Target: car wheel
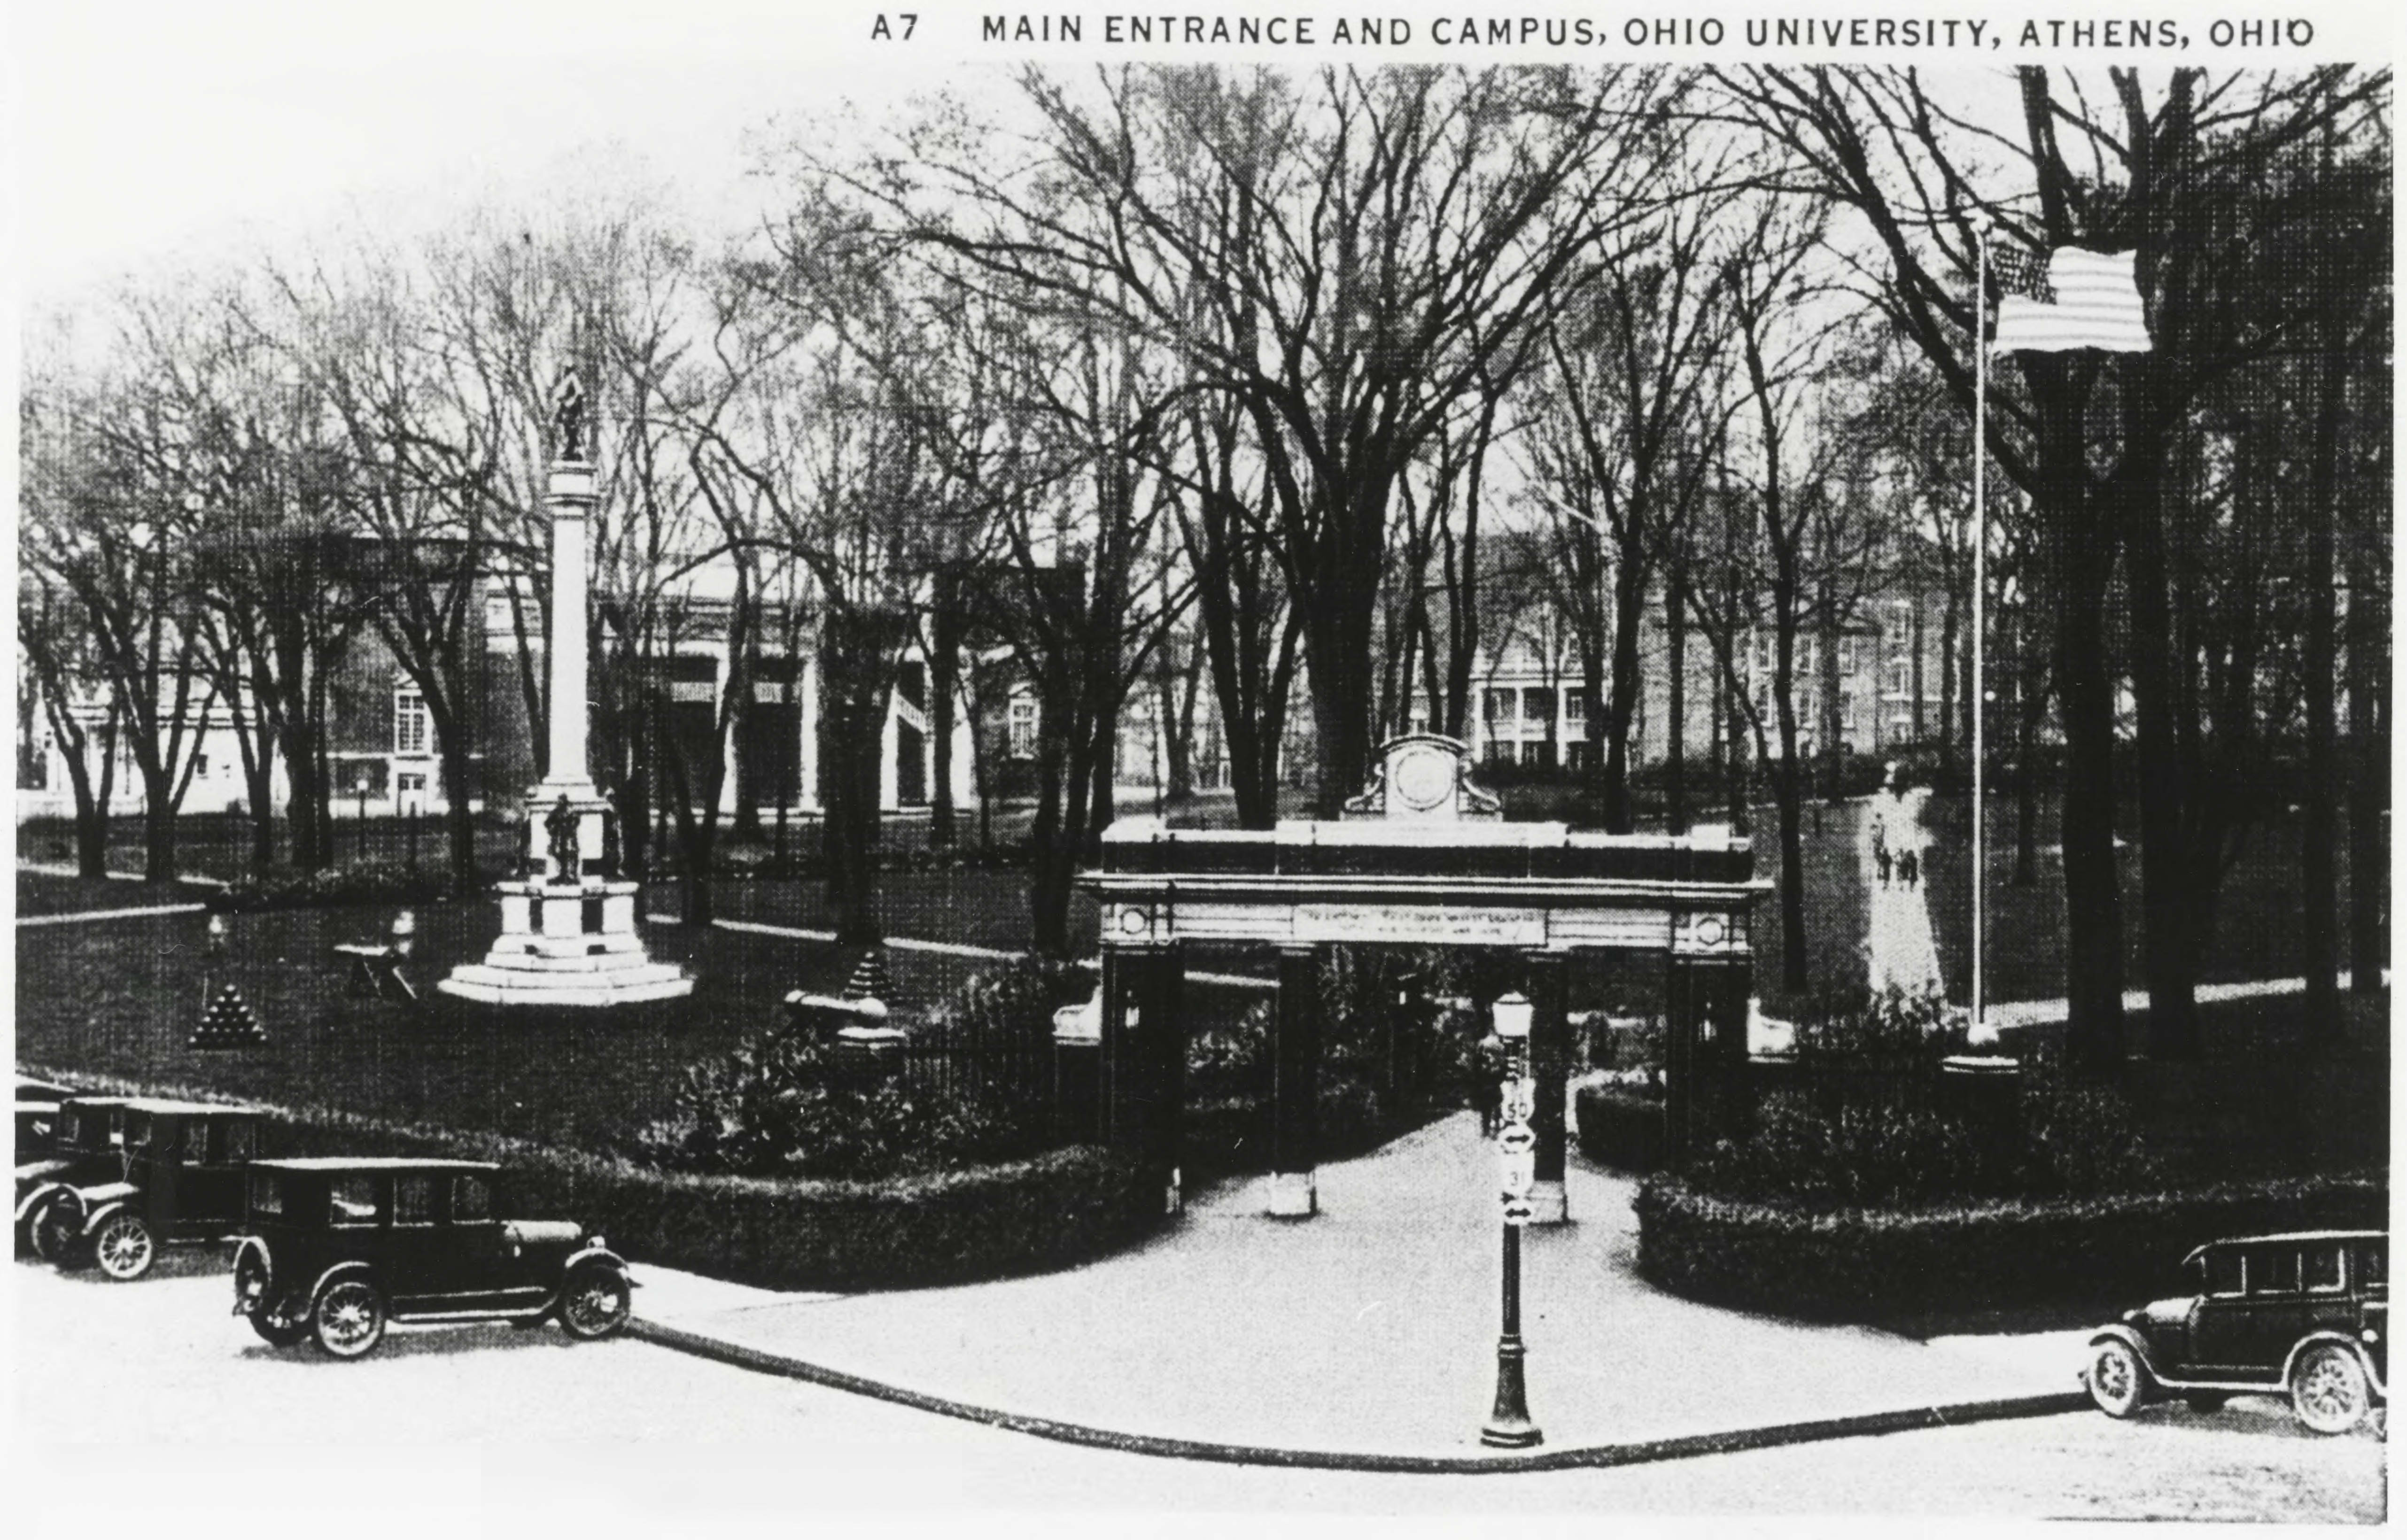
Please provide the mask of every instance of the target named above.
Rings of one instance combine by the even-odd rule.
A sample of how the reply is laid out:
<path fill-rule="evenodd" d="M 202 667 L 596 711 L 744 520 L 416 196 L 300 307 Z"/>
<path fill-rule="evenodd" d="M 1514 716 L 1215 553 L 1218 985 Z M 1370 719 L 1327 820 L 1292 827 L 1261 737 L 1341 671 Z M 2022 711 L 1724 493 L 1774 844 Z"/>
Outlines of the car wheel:
<path fill-rule="evenodd" d="M 2229 1398 L 2224 1392 L 2186 1392 L 2185 1401 L 2189 1409 L 2196 1413 L 2207 1414 L 2220 1410 L 2226 1404 Z"/>
<path fill-rule="evenodd" d="M 311 1315 L 310 1327 L 316 1346 L 330 1357 L 346 1360 L 358 1359 L 372 1350 L 381 1339 L 387 1323 L 387 1308 L 379 1290 L 363 1279 L 348 1277 L 330 1286 L 321 1293 Z"/>
<path fill-rule="evenodd" d="M 77 1271 L 92 1265 L 93 1259 L 91 1246 L 72 1223 L 71 1218 L 58 1199 L 54 1198 L 43 1205 L 34 1238 L 35 1254 L 63 1271 Z"/>
<path fill-rule="evenodd" d="M 2103 1413 L 2117 1419 L 2132 1417 L 2145 1402 L 2151 1388 L 2149 1373 L 2135 1350 L 2129 1344 L 2112 1338 L 2092 1346 L 2092 1356 L 2085 1376 L 2092 1399 Z"/>
<path fill-rule="evenodd" d="M 248 1318 L 252 1330 L 263 1342 L 276 1348 L 288 1348 L 299 1343 L 309 1331 L 307 1323 L 279 1306 L 257 1310 Z"/>
<path fill-rule="evenodd" d="M 579 1269 L 568 1277 L 558 1311 L 562 1324 L 568 1335 L 580 1340 L 600 1340 L 622 1331 L 631 1316 L 631 1290 L 625 1276 L 613 1267 L 591 1266 Z"/>
<path fill-rule="evenodd" d="M 2362 1364 L 2355 1353 L 2335 1344 L 2324 1343 L 2309 1348 L 2295 1365 L 2290 1381 L 2292 1405 L 2300 1423 L 2317 1433 L 2332 1435 L 2347 1433 L 2365 1419 L 2371 1406 L 2370 1386 Z"/>
<path fill-rule="evenodd" d="M 157 1258 L 157 1248 L 154 1236 L 143 1219 L 130 1213 L 120 1213 L 106 1219 L 93 1238 L 92 1248 L 95 1262 L 103 1273 L 114 1282 L 135 1281 L 147 1274 Z"/>

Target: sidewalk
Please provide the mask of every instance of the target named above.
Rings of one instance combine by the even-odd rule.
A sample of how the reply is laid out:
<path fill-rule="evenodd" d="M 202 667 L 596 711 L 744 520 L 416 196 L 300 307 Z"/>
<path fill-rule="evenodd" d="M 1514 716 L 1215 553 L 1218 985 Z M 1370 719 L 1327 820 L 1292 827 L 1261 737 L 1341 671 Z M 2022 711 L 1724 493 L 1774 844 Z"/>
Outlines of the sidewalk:
<path fill-rule="evenodd" d="M 736 1362 L 760 1354 L 1023 1422 L 1041 1419 L 1121 1436 L 1389 1458 L 1482 1456 L 1476 1436 L 1493 1396 L 1500 1248 L 1489 1152 L 1466 1112 L 1320 1176 L 1321 1216 L 1302 1223 L 1266 1219 L 1257 1181 L 1232 1181 L 1203 1196 L 1160 1238 L 1132 1251 L 1070 1272 L 950 1289 L 858 1295 L 785 1295 L 639 1266 L 638 1324 L 668 1327 L 662 1339 Z M 1694 1305 L 1655 1290 L 1635 1277 L 1634 1182 L 1581 1167 L 1574 1158 L 1570 1227 L 1529 1231 L 1523 1261 L 1530 1407 L 1552 1451 L 1696 1439 L 1882 1414 L 1913 1414 L 1913 1425 L 1972 1419 L 1977 1404 L 2073 1393 L 2084 1333 L 1918 1341 L 1866 1328 L 1813 1326 Z"/>

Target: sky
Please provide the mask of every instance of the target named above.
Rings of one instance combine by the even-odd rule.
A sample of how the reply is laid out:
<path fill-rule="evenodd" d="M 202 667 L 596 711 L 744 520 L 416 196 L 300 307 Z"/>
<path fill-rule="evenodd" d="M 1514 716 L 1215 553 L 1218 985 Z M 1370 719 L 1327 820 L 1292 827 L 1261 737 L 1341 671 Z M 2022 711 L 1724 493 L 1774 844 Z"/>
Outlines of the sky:
<path fill-rule="evenodd" d="M 840 124 L 885 117 L 878 109 L 977 64 L 997 70 L 1018 57 L 1097 60 L 1105 50 L 981 45 L 978 23 L 988 11 L 1021 13 L 1000 3 L 913 0 L 916 36 L 880 40 L 872 32 L 892 0 L 51 0 L 8 7 L 0 65 L 7 69 L 17 174 L 15 220 L 4 241 L 22 299 L 44 307 L 99 297 L 123 275 L 285 246 L 351 218 L 430 224 L 465 202 L 602 168 L 673 186 L 705 226 L 747 207 L 745 135 L 778 117 L 860 104 Z M 1433 55 L 1426 46 L 1435 18 L 1494 7 L 1359 0 L 1186 0 L 1179 12 L 1317 15 L 1325 30 L 1338 15 L 1413 15 L 1421 30 L 1414 55 L 1480 64 L 1538 55 L 1512 50 Z M 1745 13 L 2005 17 L 2006 8 L 1945 0 L 1736 0 L 1708 8 L 1735 35 Z M 2315 18 L 2319 54 L 2360 30 L 2387 42 L 2373 7 L 2300 0 L 2281 12 Z M 1530 5 L 1531 14 L 1592 16 L 1610 28 L 1655 11 L 1599 2 Z M 2203 29 L 2218 12 L 2255 17 L 2266 7 L 2220 0 L 2172 0 L 2164 7 Z M 1103 12 L 1166 7 L 1070 0 L 1040 8 L 1086 14 L 1090 46 Z M 1925 66 L 2006 68 L 2015 55 L 1920 57 Z M 1301 64 L 1337 55 L 1268 54 Z"/>
<path fill-rule="evenodd" d="M 23 297 L 36 305 L 72 303 L 111 286 L 120 275 L 289 242 L 353 216 L 428 223 L 469 198 L 537 186 L 547 176 L 624 173 L 668 182 L 701 212 L 741 203 L 748 135 L 779 116 L 911 90 L 911 74 L 860 58 L 859 31 L 798 0 L 706 0 L 704 23 L 680 22 L 689 7 L 605 0 L 577 7 L 521 0 L 423 0 L 369 7 L 353 0 L 195 0 L 181 6 L 133 4 L 15 7 L 12 42 L 19 171 L 16 253 Z"/>

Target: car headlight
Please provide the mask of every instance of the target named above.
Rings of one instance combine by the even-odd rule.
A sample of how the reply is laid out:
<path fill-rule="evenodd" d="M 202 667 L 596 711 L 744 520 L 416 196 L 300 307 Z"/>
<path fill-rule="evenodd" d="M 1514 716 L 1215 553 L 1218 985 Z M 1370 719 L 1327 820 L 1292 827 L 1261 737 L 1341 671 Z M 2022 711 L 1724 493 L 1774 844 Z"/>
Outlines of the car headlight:
<path fill-rule="evenodd" d="M 2368 1345 L 2378 1343 L 2380 1339 L 2378 1331 L 2371 1328 L 2366 1328 L 2361 1333 L 2361 1340 Z"/>

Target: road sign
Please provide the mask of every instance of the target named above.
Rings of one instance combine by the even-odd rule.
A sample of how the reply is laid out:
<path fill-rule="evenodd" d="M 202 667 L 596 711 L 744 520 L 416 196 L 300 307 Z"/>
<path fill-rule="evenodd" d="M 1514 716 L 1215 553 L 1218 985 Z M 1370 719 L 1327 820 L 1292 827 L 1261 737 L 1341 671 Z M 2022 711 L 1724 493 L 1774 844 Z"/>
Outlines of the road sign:
<path fill-rule="evenodd" d="M 1503 1203 L 1502 1213 L 1503 1222 L 1510 1226 L 1525 1226 L 1533 1221 L 1535 1208 L 1524 1198 L 1512 1198 Z"/>
<path fill-rule="evenodd" d="M 1509 1119 L 1517 1121 L 1526 1120 L 1533 1112 L 1536 1102 L 1534 1081 L 1527 1077 L 1515 1077 L 1504 1081 L 1502 1095 L 1502 1108 L 1504 1116 Z"/>
<path fill-rule="evenodd" d="M 1534 1182 L 1534 1151 L 1503 1153 L 1499 1159 L 1500 1181 L 1503 1193 L 1514 1199 L 1527 1196 Z"/>
<path fill-rule="evenodd" d="M 1512 1154 L 1533 1149 L 1535 1143 L 1534 1131 L 1522 1123 L 1505 1126 L 1497 1135 L 1496 1142 L 1500 1153 Z"/>

